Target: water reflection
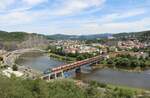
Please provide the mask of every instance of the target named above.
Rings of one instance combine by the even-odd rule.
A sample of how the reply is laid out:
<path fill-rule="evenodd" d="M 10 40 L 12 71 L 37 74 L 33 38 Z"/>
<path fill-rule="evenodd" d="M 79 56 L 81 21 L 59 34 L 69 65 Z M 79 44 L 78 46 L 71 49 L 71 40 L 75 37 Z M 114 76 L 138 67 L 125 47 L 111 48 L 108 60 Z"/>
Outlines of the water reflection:
<path fill-rule="evenodd" d="M 150 89 L 150 69 L 149 71 L 141 72 L 142 73 L 137 72 L 133 72 L 119 71 L 111 69 L 100 69 L 102 70 L 97 70 L 93 71 L 90 73 L 86 74 L 82 74 L 80 78 L 84 80 L 93 80 L 101 82 L 113 84 L 118 85 L 122 85 L 135 87 L 142 88 Z"/>

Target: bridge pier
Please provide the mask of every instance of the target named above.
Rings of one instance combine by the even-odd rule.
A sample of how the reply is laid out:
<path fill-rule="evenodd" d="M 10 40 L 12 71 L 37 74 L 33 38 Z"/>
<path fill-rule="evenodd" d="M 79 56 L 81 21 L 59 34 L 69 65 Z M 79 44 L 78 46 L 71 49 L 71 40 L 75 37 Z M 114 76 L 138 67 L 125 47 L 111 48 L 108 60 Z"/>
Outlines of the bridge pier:
<path fill-rule="evenodd" d="M 92 65 L 96 65 L 100 63 L 100 61 L 97 61 L 90 64 L 92 67 Z"/>
<path fill-rule="evenodd" d="M 75 73 L 76 77 L 81 75 L 81 67 L 79 67 L 75 69 Z"/>
<path fill-rule="evenodd" d="M 59 72 L 51 73 L 43 77 L 44 80 L 48 80 L 49 82 L 49 80 L 58 79 L 64 78 L 64 72 L 63 71 Z"/>

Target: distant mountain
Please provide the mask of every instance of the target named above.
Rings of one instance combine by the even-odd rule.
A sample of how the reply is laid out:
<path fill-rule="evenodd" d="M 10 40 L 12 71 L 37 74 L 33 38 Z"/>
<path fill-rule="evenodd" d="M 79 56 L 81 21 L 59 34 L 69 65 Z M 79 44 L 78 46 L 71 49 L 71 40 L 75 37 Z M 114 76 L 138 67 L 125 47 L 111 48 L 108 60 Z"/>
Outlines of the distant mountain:
<path fill-rule="evenodd" d="M 73 40 L 91 40 L 103 38 L 108 38 L 113 37 L 119 40 L 132 38 L 132 39 L 136 38 L 134 39 L 139 39 L 141 41 L 150 41 L 150 30 L 148 31 L 135 32 L 131 32 L 125 33 L 127 32 L 123 33 L 112 34 L 110 33 L 99 34 L 89 35 L 68 35 L 60 34 L 48 35 L 47 38 L 53 40 L 64 40 L 68 39 Z"/>
<path fill-rule="evenodd" d="M 117 39 L 130 39 L 128 38 L 135 39 L 139 39 L 141 41 L 150 41 L 150 30 L 148 31 L 134 32 L 126 33 L 122 33 L 114 34 L 113 37 L 115 37 Z"/>
<path fill-rule="evenodd" d="M 51 35 L 47 36 L 48 39 L 57 40 L 64 40 L 68 39 L 73 40 L 90 40 L 94 39 L 105 38 L 112 37 L 112 34 L 107 33 L 105 34 L 101 34 L 87 35 L 69 35 L 59 34 Z"/>
<path fill-rule="evenodd" d="M 30 34 L 32 33 L 22 32 L 12 32 L 0 31 L 0 42 L 19 42 L 19 43 L 30 39 L 30 40 L 34 39 L 32 40 L 36 39 L 39 40 L 37 39 L 41 39 L 41 37 L 46 38 L 44 39 L 55 40 L 70 40 L 68 39 L 73 40 L 93 40 L 103 38 L 108 38 L 113 37 L 119 40 L 121 39 L 136 38 L 142 41 L 146 41 L 144 40 L 149 41 L 150 39 L 150 31 L 133 32 L 127 33 L 119 33 L 115 34 L 107 33 L 102 34 L 86 35 L 66 35 L 62 34 L 46 35 L 48 36 L 34 33 Z"/>

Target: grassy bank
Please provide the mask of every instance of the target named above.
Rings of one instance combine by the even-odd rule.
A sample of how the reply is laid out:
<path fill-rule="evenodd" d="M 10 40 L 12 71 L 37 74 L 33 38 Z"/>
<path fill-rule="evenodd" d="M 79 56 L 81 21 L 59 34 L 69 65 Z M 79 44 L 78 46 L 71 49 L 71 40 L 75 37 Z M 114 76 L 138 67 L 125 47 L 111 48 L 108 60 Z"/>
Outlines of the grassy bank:
<path fill-rule="evenodd" d="M 129 68 L 125 67 L 116 67 L 112 65 L 108 64 L 97 64 L 91 67 L 94 69 L 98 69 L 109 68 L 116 70 L 130 72 L 142 72 L 146 70 L 149 70 L 150 68 L 142 68 L 138 67 L 134 68 L 128 67 Z"/>
<path fill-rule="evenodd" d="M 76 58 L 64 56 L 59 55 L 52 53 L 48 53 L 49 56 L 61 61 L 65 61 L 69 63 L 76 61 Z"/>
<path fill-rule="evenodd" d="M 137 97 L 137 96 L 145 94 L 145 91 L 136 90 L 129 88 L 122 87 L 118 87 L 110 85 L 100 83 L 93 81 L 88 82 L 90 83 L 84 83 L 81 81 L 78 82 L 78 81 L 68 79 L 56 80 L 49 82 L 44 81 L 39 79 L 35 80 L 26 80 L 12 76 L 11 78 L 3 77 L 5 76 L 0 76 L 0 96 L 2 96 L 4 98 L 150 98 L 145 96 L 143 97 Z"/>
<path fill-rule="evenodd" d="M 149 90 L 138 88 L 136 88 L 125 86 L 116 85 L 108 84 L 107 88 L 114 89 L 121 89 L 127 91 L 129 94 L 129 92 L 132 93 L 138 97 L 134 97 L 136 98 L 150 98 L 150 88 Z"/>
<path fill-rule="evenodd" d="M 90 86 L 88 87 L 92 87 L 97 88 L 97 91 L 98 89 L 103 97 L 101 98 L 149 98 L 150 96 L 150 91 L 148 90 L 136 88 L 133 88 L 125 86 L 116 85 L 101 83 L 94 81 L 87 81 L 89 82 L 85 82 Z"/>

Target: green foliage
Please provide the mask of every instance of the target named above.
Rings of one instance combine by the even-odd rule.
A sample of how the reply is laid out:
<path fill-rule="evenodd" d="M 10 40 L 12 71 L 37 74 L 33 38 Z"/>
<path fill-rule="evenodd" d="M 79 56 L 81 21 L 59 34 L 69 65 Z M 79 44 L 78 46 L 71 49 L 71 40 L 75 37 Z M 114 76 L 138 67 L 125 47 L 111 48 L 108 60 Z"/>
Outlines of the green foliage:
<path fill-rule="evenodd" d="M 139 32 L 135 32 L 125 33 L 120 33 L 112 35 L 117 38 L 116 39 L 126 40 L 130 38 L 134 38 L 140 40 L 142 42 L 149 42 L 150 40 L 150 31 L 143 31 Z"/>
<path fill-rule="evenodd" d="M 26 80 L 18 78 L 17 79 L 14 75 L 10 78 L 8 78 L 4 76 L 0 76 L 0 97 L 5 98 L 133 98 L 133 96 L 134 92 L 129 90 L 118 88 L 114 89 L 109 87 L 107 87 L 107 85 L 103 83 L 100 83 L 93 81 L 89 83 L 88 87 L 79 87 L 78 84 L 77 86 L 73 80 L 56 80 L 49 82 L 44 81 L 39 79 L 35 80 Z M 100 88 L 102 89 L 99 89 Z"/>
<path fill-rule="evenodd" d="M 136 92 L 132 90 L 124 88 L 115 87 L 115 88 L 105 84 L 106 83 L 101 83 L 94 81 L 90 81 L 89 86 L 86 91 L 89 97 L 90 98 L 133 98 L 136 94 Z"/>
<path fill-rule="evenodd" d="M 24 80 L 14 77 L 13 77 L 10 79 L 3 76 L 1 76 L 0 79 L 0 96 L 3 98 L 86 98 L 83 90 L 77 86 L 75 85 L 73 81 L 66 80 L 51 82 L 48 83 L 42 80 Z"/>
<path fill-rule="evenodd" d="M 77 58 L 78 61 L 83 60 L 86 58 L 82 55 L 78 55 Z"/>
<path fill-rule="evenodd" d="M 55 35 L 51 35 L 47 36 L 48 39 L 53 40 L 90 40 L 104 38 L 108 38 L 108 37 L 113 35 L 111 34 L 101 34 L 87 35 L 80 35 L 82 36 L 78 35 L 80 36 L 76 35 L 69 35 L 57 34 L 53 34 Z"/>
<path fill-rule="evenodd" d="M 107 64 L 112 65 L 116 67 L 127 68 L 133 68 L 140 67 L 141 68 L 150 67 L 149 59 L 150 60 L 149 58 L 139 58 L 126 54 L 128 55 L 118 55 L 117 57 L 108 59 L 103 61 L 102 60 L 102 64 Z"/>
<path fill-rule="evenodd" d="M 12 67 L 13 71 L 17 71 L 18 69 L 17 65 L 15 63 Z"/>
<path fill-rule="evenodd" d="M 51 54 L 55 54 L 57 55 L 52 55 L 53 57 L 56 56 L 64 56 L 66 60 L 69 60 L 70 62 L 70 58 L 76 58 L 76 60 L 82 60 L 96 56 L 94 54 L 94 53 L 64 53 L 63 50 L 63 48 L 61 47 L 57 48 L 56 46 L 50 46 L 46 49 L 49 50 Z M 96 55 L 99 53 L 95 53 L 96 54 Z"/>
<path fill-rule="evenodd" d="M 0 31 L 0 40 L 3 41 L 23 41 L 28 34 L 24 32 L 10 32 Z"/>
<path fill-rule="evenodd" d="M 133 98 L 134 94 L 134 92 L 128 89 L 115 88 L 114 90 L 113 88 L 112 95 L 113 95 L 112 98 Z"/>
<path fill-rule="evenodd" d="M 106 88 L 107 86 L 108 85 L 104 83 L 100 83 L 96 81 L 90 81 L 89 85 L 95 87 L 99 87 Z"/>

